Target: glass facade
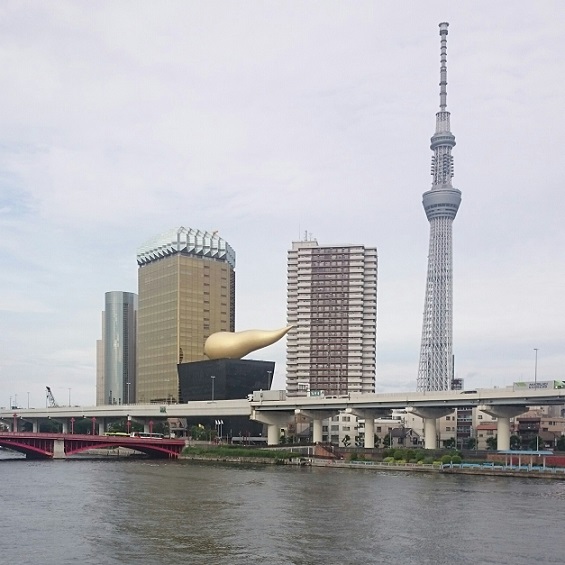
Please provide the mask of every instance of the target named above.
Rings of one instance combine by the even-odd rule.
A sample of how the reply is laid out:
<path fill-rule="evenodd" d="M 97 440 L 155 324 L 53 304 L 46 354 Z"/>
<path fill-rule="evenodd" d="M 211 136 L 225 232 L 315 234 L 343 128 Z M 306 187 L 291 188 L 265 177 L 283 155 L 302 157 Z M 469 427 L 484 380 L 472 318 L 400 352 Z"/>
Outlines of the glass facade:
<path fill-rule="evenodd" d="M 205 340 L 210 334 L 220 331 L 235 331 L 235 274 L 232 263 L 218 256 L 206 256 L 202 249 L 194 250 L 181 244 L 166 249 L 156 248 L 152 251 L 146 246 L 138 256 L 139 306 L 138 325 L 137 378 L 136 400 L 140 403 L 159 402 L 178 402 L 178 385 L 177 364 L 206 359 L 203 352 Z"/>
<path fill-rule="evenodd" d="M 275 363 L 271 361 L 265 361 L 241 359 L 220 359 L 178 364 L 181 402 L 211 400 L 221 400 L 242 399 L 257 390 L 270 390 L 274 373 Z"/>
<path fill-rule="evenodd" d="M 104 369 L 102 379 L 104 393 L 101 399 L 103 404 L 126 404 L 131 402 L 135 399 L 136 377 L 136 335 L 137 313 L 137 295 L 132 293 L 117 291 L 105 293 L 105 310 L 103 316 L 103 326 L 102 353 L 104 361 Z"/>

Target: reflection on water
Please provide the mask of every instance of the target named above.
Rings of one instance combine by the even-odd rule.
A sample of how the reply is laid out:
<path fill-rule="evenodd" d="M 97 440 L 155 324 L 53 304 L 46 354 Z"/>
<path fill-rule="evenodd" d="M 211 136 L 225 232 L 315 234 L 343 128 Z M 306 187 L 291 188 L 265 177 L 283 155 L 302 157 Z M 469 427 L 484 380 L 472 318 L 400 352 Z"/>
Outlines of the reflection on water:
<path fill-rule="evenodd" d="M 244 467 L 176 461 L 78 460 L 33 462 L 0 460 L 0 501 L 4 516 L 0 546 L 2 563 L 59 565 L 70 564 L 216 564 L 331 564 L 335 563 L 468 564 L 548 564 L 564 562 L 559 525 L 565 517 L 565 482 L 540 480 L 496 478 L 303 467 Z"/>

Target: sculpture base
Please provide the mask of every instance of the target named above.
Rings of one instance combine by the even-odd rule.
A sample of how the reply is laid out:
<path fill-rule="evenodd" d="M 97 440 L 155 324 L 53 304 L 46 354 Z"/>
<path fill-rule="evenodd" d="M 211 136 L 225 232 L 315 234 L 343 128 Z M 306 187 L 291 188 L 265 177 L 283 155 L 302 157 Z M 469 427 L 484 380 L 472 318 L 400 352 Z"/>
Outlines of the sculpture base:
<path fill-rule="evenodd" d="M 276 362 L 265 361 L 234 359 L 220 359 L 190 362 L 177 365 L 179 381 L 179 402 L 244 399 L 255 390 L 270 390 Z M 187 418 L 188 429 L 195 425 L 201 424 L 213 430 L 218 428 L 215 421 L 222 421 L 222 427 L 219 433 L 229 440 L 234 436 L 261 437 L 263 433 L 263 425 L 258 422 L 251 421 L 248 417 L 224 417 L 220 419 L 199 418 L 197 422 Z"/>
<path fill-rule="evenodd" d="M 177 365 L 179 380 L 179 402 L 240 399 L 245 398 L 255 390 L 270 390 L 275 366 L 275 362 L 238 359 L 220 359 L 214 360 L 196 361 Z"/>

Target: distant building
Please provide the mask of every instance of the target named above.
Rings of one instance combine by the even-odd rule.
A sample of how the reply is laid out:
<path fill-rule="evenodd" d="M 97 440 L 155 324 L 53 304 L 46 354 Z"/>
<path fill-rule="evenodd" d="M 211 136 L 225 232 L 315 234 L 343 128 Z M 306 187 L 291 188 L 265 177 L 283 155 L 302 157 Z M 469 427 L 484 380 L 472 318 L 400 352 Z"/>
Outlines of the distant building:
<path fill-rule="evenodd" d="M 102 315 L 102 339 L 97 342 L 97 382 L 96 399 L 97 405 L 120 404 L 132 403 L 135 399 L 136 377 L 136 345 L 137 311 L 137 295 L 133 293 L 117 291 L 105 293 L 105 309 Z"/>
<path fill-rule="evenodd" d="M 233 331 L 235 327 L 235 253 L 226 241 L 219 237 L 216 232 L 210 233 L 180 226 L 154 238 L 139 249 L 137 254 L 139 303 L 136 400 L 141 403 L 158 402 L 179 402 L 177 364 L 205 359 L 203 351 L 206 338 L 216 331 Z"/>
<path fill-rule="evenodd" d="M 369 393 L 375 391 L 376 357 L 377 281 L 377 249 L 360 245 L 319 245 L 316 240 L 294 242 L 288 254 L 287 315 L 288 323 L 295 326 L 287 335 L 287 392 L 289 396 L 305 396 L 322 390 L 326 395 L 342 395 L 350 393 Z"/>
<path fill-rule="evenodd" d="M 514 423 L 513 429 L 514 435 L 519 437 L 520 446 L 523 448 L 536 449 L 555 449 L 560 438 L 565 435 L 565 418 L 559 415 L 554 415 L 556 407 L 550 406 L 545 406 L 538 409 L 531 409 L 527 412 L 516 417 Z"/>

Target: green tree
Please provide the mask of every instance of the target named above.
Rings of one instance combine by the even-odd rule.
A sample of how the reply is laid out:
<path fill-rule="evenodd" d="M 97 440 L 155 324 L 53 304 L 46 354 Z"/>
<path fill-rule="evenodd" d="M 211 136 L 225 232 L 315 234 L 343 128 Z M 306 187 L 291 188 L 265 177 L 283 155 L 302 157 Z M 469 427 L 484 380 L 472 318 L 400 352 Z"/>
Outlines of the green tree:
<path fill-rule="evenodd" d="M 510 438 L 510 449 L 513 450 L 519 450 L 521 446 L 521 440 L 520 436 L 516 435 L 512 435 Z"/>
<path fill-rule="evenodd" d="M 528 448 L 532 450 L 537 450 L 544 449 L 544 440 L 539 436 L 534 436 L 528 443 Z"/>
<path fill-rule="evenodd" d="M 450 438 L 448 439 L 443 441 L 443 447 L 447 449 L 450 449 L 455 448 L 455 440 L 454 438 Z"/>
<path fill-rule="evenodd" d="M 404 450 L 402 449 L 395 449 L 393 453 L 393 456 L 395 460 L 399 461 L 404 459 Z"/>
<path fill-rule="evenodd" d="M 476 439 L 474 438 L 468 438 L 465 443 L 465 448 L 469 450 L 475 449 L 477 444 Z"/>
<path fill-rule="evenodd" d="M 374 447 L 377 448 L 379 447 L 381 442 L 381 438 L 378 435 L 374 434 Z"/>
<path fill-rule="evenodd" d="M 91 433 L 92 427 L 92 422 L 90 418 L 80 418 L 75 420 L 74 427 L 74 434 L 86 434 Z"/>
<path fill-rule="evenodd" d="M 206 441 L 209 436 L 209 431 L 201 424 L 190 427 L 190 435 L 194 440 L 199 441 Z"/>
<path fill-rule="evenodd" d="M 349 447 L 349 446 L 351 443 L 351 439 L 349 435 L 345 435 L 342 440 L 344 447 Z"/>
<path fill-rule="evenodd" d="M 556 443 L 556 450 L 559 451 L 565 451 L 565 435 L 561 435 L 558 439 Z"/>
<path fill-rule="evenodd" d="M 49 420 L 44 421 L 39 424 L 39 431 L 45 433 L 61 433 L 61 424 L 57 421 L 51 419 L 47 419 Z"/>
<path fill-rule="evenodd" d="M 424 450 L 420 449 L 416 449 L 414 453 L 414 459 L 417 461 L 423 461 L 426 455 Z"/>
<path fill-rule="evenodd" d="M 488 451 L 489 450 L 496 450 L 497 446 L 497 436 L 489 436 L 486 441 Z"/>

